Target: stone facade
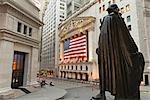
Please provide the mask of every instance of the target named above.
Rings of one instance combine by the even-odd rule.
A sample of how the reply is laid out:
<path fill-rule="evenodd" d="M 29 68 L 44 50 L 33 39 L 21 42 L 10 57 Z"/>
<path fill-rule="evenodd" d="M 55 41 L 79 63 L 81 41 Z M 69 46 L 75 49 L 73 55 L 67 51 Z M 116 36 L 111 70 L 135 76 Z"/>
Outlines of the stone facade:
<path fill-rule="evenodd" d="M 12 74 L 14 69 L 13 70 L 14 56 L 15 52 L 19 52 L 24 54 L 25 59 L 21 61 L 24 61 L 23 66 L 24 66 L 23 77 L 23 82 L 22 86 L 31 85 L 36 83 L 36 75 L 39 68 L 38 55 L 38 51 L 40 39 L 39 34 L 39 28 L 42 24 L 43 23 L 39 20 L 38 15 L 39 9 L 34 6 L 29 0 L 2 0 L 0 2 L 0 50 L 0 92 L 3 92 L 11 89 L 12 81 L 13 83 L 13 78 Z M 19 67 L 19 65 L 14 65 L 17 66 Z M 16 63 L 18 64 L 21 62 Z"/>
<path fill-rule="evenodd" d="M 150 42 L 150 8 L 149 10 L 150 6 L 150 2 L 149 0 L 145 0 L 141 1 L 142 0 L 138 0 L 136 1 L 137 9 L 136 7 L 138 19 L 137 23 L 138 21 L 138 26 L 140 41 L 139 40 L 140 44 L 140 49 L 143 54 L 144 54 L 145 62 L 145 67 L 144 71 L 143 80 L 145 84 L 146 85 L 150 85 L 150 44 L 149 46 Z"/>
<path fill-rule="evenodd" d="M 98 79 L 98 69 L 97 58 L 96 49 L 98 46 L 98 39 L 100 31 L 99 30 L 99 19 L 97 19 L 99 15 L 98 14 L 98 8 L 97 10 L 98 4 L 97 5 L 96 1 L 91 1 L 86 5 L 67 19 L 61 24 L 59 28 L 60 46 L 60 58 L 61 60 L 59 64 L 59 77 L 64 78 L 81 80 L 92 81 Z M 81 34 L 85 34 L 87 38 L 86 39 L 87 46 L 86 47 L 87 56 L 87 60 L 80 60 L 80 58 L 75 62 L 67 62 L 66 64 L 64 57 L 64 43 L 65 39 L 71 38 L 71 37 L 76 35 L 80 35 Z M 69 57 L 68 59 L 70 59 Z"/>

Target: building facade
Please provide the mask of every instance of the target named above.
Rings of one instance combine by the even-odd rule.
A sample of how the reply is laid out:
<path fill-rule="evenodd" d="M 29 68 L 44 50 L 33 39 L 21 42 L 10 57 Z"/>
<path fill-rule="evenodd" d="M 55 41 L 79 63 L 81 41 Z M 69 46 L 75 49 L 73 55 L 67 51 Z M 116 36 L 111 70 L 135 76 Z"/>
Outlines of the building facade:
<path fill-rule="evenodd" d="M 72 14 L 78 10 L 79 10 L 79 8 L 90 1 L 91 0 L 67 0 L 66 5 L 67 3 L 67 15 L 68 17 L 72 15 Z"/>
<path fill-rule="evenodd" d="M 38 14 L 39 10 L 33 3 L 28 0 L 23 1 L 15 0 L 1 0 L 0 3 L 0 23 L 1 21 L 0 28 L 0 92 L 11 90 L 11 88 L 16 88 L 20 86 L 25 86 L 29 85 L 36 84 L 36 80 L 37 72 L 39 69 L 38 55 L 39 41 L 40 37 L 39 36 L 39 28 L 42 24 L 38 17 L 39 16 Z"/>
<path fill-rule="evenodd" d="M 143 54 L 144 54 L 145 60 L 145 66 L 143 80 L 145 84 L 146 85 L 150 85 L 150 44 L 149 46 L 150 42 L 150 1 L 148 0 L 136 0 L 137 9 L 136 7 L 137 13 L 137 15 L 138 19 L 137 17 L 138 28 L 137 28 L 139 33 L 140 49 Z"/>
<path fill-rule="evenodd" d="M 42 46 L 41 63 L 41 68 L 45 69 L 49 69 L 52 73 L 51 73 L 52 75 L 54 71 L 55 73 L 55 70 L 58 65 L 59 48 L 58 41 L 59 40 L 58 37 L 58 26 L 66 17 L 66 1 L 64 0 L 50 0 L 48 5 L 47 6 L 47 10 L 46 8 L 44 19 L 43 17 L 44 23 L 44 24 L 42 36 Z"/>
<path fill-rule="evenodd" d="M 62 78 L 74 79 L 79 80 L 92 81 L 98 79 L 98 69 L 97 60 L 96 49 L 98 45 L 97 42 L 98 42 L 99 32 L 100 32 L 99 29 L 98 9 L 98 5 L 96 1 L 94 0 L 95 1 L 91 1 L 83 7 L 80 8 L 77 12 L 73 14 L 67 19 L 59 26 L 60 48 L 60 52 L 59 71 L 59 77 Z"/>
<path fill-rule="evenodd" d="M 107 15 L 107 11 L 106 10 L 110 4 L 115 3 L 117 4 L 120 9 L 120 11 L 128 28 L 138 47 L 140 52 L 142 52 L 144 55 L 146 63 L 145 67 L 144 76 L 143 76 L 145 84 L 148 84 L 150 80 L 149 77 L 149 70 L 150 72 L 149 61 L 149 40 L 149 22 L 150 19 L 149 14 L 149 1 L 147 0 L 142 1 L 140 0 L 89 0 L 91 1 L 82 7 L 71 16 L 68 19 L 67 18 L 63 24 L 61 24 L 59 28 L 60 32 L 59 37 L 60 35 L 60 52 L 60 58 L 61 60 L 59 66 L 59 76 L 63 78 L 69 78 L 80 79 L 89 80 L 97 79 L 98 77 L 98 73 L 97 56 L 95 52 L 95 51 L 98 46 L 97 41 L 98 43 L 99 32 L 100 34 L 99 27 L 103 19 L 103 17 Z M 80 57 L 78 57 L 76 62 L 72 62 L 72 58 L 74 59 L 71 54 L 70 52 L 70 56 L 67 57 L 69 58 L 65 58 L 66 49 L 64 49 L 67 42 L 65 41 L 69 41 L 69 43 L 68 44 L 70 45 L 72 38 L 80 36 L 80 34 L 86 34 L 88 33 L 86 42 L 88 46 L 86 46 L 87 60 L 85 61 L 79 61 Z M 89 25 L 84 25 L 84 21 L 82 22 L 83 21 L 80 22 L 81 19 L 89 18 L 89 16 L 91 16 L 96 19 L 93 23 L 93 28 L 92 32 L 89 27 L 89 29 L 84 28 Z M 78 26 L 76 27 L 72 27 L 75 25 L 71 25 L 74 23 Z M 86 79 L 85 78 L 88 76 L 88 78 Z M 86 73 L 87 75 L 84 74 Z M 92 74 L 94 73 L 95 75 Z"/>

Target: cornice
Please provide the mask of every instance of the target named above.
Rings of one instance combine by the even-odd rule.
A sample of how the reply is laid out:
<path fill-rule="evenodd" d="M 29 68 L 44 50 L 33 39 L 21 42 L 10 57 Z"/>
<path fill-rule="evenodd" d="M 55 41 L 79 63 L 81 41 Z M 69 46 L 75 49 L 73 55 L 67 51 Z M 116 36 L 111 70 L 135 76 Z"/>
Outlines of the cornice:
<path fill-rule="evenodd" d="M 70 37 L 73 35 L 77 34 L 81 32 L 84 33 L 84 31 L 92 29 L 92 27 L 94 27 L 93 23 L 95 22 L 96 18 L 92 16 L 88 16 L 84 17 L 77 17 L 72 19 L 66 23 L 65 22 L 64 26 L 60 27 L 59 32 L 59 37 L 62 39 L 60 41 L 64 40 L 65 38 Z"/>
<path fill-rule="evenodd" d="M 36 16 L 34 16 L 29 12 L 25 9 L 24 9 L 19 5 L 12 0 L 1 0 L 0 5 L 7 5 L 13 8 L 22 14 L 30 19 L 38 24 L 40 25 L 38 26 L 42 26 L 43 25 L 43 21 L 42 23 L 39 18 Z"/>
<path fill-rule="evenodd" d="M 4 40 L 16 43 L 26 44 L 24 45 L 32 46 L 38 48 L 39 46 L 40 41 L 37 40 L 29 37 L 28 36 L 24 36 L 23 34 L 16 33 L 6 29 L 0 29 L 0 35 L 1 33 L 0 40 Z"/>
<path fill-rule="evenodd" d="M 39 12 L 40 10 L 31 0 L 27 0 L 27 3 L 28 1 L 30 5 L 31 3 L 32 7 L 33 5 L 35 9 L 36 8 Z"/>
<path fill-rule="evenodd" d="M 60 72 L 71 72 L 76 73 L 74 72 L 79 73 L 88 73 L 88 71 L 84 70 L 80 71 L 82 70 L 72 70 L 64 69 L 60 69 Z"/>
<path fill-rule="evenodd" d="M 83 65 L 92 64 L 95 62 L 90 61 L 86 62 L 82 62 L 72 63 L 68 63 L 64 64 L 64 63 L 58 65 L 61 66 L 66 65 L 64 66 L 69 65 L 81 65 L 85 64 Z"/>

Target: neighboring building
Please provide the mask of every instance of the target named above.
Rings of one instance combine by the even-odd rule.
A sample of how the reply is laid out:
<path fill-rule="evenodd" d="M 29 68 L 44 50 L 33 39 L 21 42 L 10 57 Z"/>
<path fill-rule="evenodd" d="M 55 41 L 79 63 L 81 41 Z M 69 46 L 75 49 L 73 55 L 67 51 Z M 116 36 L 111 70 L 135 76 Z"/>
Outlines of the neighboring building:
<path fill-rule="evenodd" d="M 136 9 L 137 15 L 136 13 L 138 26 L 137 28 L 139 35 L 140 49 L 144 55 L 145 59 L 145 64 L 144 77 L 143 77 L 145 85 L 150 85 L 150 0 L 135 0 L 136 2 Z M 131 16 L 135 16 L 134 14 Z"/>
<path fill-rule="evenodd" d="M 60 37 L 60 58 L 61 60 L 59 66 L 59 77 L 68 78 L 81 79 L 86 80 L 90 80 L 97 79 L 98 77 L 98 73 L 97 56 L 95 52 L 95 51 L 98 46 L 98 44 L 97 44 L 100 31 L 99 30 L 100 23 L 103 19 L 103 17 L 107 14 L 106 10 L 110 4 L 115 3 L 117 4 L 128 28 L 137 45 L 139 49 L 144 55 L 146 63 L 145 67 L 144 76 L 144 80 L 145 84 L 148 84 L 150 80 L 150 64 L 149 66 L 150 60 L 149 42 L 150 26 L 150 12 L 149 10 L 150 6 L 150 2 L 147 0 L 142 1 L 140 0 L 96 0 L 100 2 L 94 3 L 96 2 L 95 0 L 91 0 L 90 2 L 82 7 L 76 12 L 67 19 L 66 19 L 64 23 L 60 25 L 59 29 L 60 31 L 59 35 Z M 80 53 L 80 48 L 74 48 L 71 47 L 73 50 L 66 51 L 69 47 L 66 46 L 70 44 L 71 46 L 77 43 L 79 43 L 76 45 L 82 45 L 82 41 L 81 43 L 75 42 L 74 44 L 74 40 L 79 40 L 75 38 L 82 38 L 82 35 L 85 35 L 87 41 L 81 40 L 88 44 L 84 47 L 86 48 L 81 48 L 84 51 L 81 51 L 82 53 L 86 53 L 86 55 L 82 55 L 80 56 L 75 54 L 78 52 Z M 93 31 L 89 28 L 87 28 L 89 24 L 88 25 L 84 24 L 88 22 L 91 23 L 91 27 L 93 27 Z M 91 22 L 92 18 L 94 20 L 95 17 L 95 21 Z M 70 55 L 68 56 L 66 58 L 66 55 Z M 77 56 L 78 57 L 73 57 L 73 56 Z M 73 52 L 76 51 L 75 53 Z"/>
<path fill-rule="evenodd" d="M 67 0 L 66 4 L 67 2 L 67 16 L 70 16 L 78 10 L 79 10 L 79 8 L 83 6 L 85 4 L 89 2 L 91 0 Z"/>
<path fill-rule="evenodd" d="M 42 57 L 41 62 L 41 68 L 45 69 L 49 69 L 52 75 L 53 74 L 54 74 L 56 67 L 57 69 L 58 63 L 59 57 L 58 59 L 59 53 L 59 48 L 58 41 L 59 43 L 58 34 L 58 26 L 66 17 L 66 1 L 64 0 L 50 0 L 48 5 L 47 6 L 47 10 L 46 8 L 44 19 L 43 17 L 44 23 L 45 25 L 43 26 L 42 41 L 42 50 L 41 59 Z"/>
<path fill-rule="evenodd" d="M 11 90 L 11 88 L 16 88 L 20 86 L 25 86 L 35 84 L 37 84 L 36 80 L 37 72 L 39 69 L 38 52 L 40 40 L 39 42 L 39 28 L 42 24 L 38 17 L 39 17 L 39 9 L 32 3 L 28 0 L 1 0 L 0 3 L 0 54 L 0 92 Z"/>
<path fill-rule="evenodd" d="M 40 0 L 40 8 L 39 17 L 42 22 L 43 22 L 46 9 L 47 9 L 47 6 L 49 2 L 49 0 Z M 41 63 L 42 49 L 42 39 L 43 27 L 41 27 L 40 30 L 39 34 L 40 32 L 41 43 L 40 41 L 40 45 L 39 48 L 40 46 L 39 50 L 40 48 L 39 53 L 39 55 L 40 67 L 41 70 Z"/>
<path fill-rule="evenodd" d="M 47 8 L 47 6 L 50 0 L 39 0 L 39 4 L 40 2 L 39 7 L 40 10 L 39 15 L 41 20 L 43 20 L 45 12 Z M 37 2 L 37 1 L 36 0 L 36 2 Z"/>

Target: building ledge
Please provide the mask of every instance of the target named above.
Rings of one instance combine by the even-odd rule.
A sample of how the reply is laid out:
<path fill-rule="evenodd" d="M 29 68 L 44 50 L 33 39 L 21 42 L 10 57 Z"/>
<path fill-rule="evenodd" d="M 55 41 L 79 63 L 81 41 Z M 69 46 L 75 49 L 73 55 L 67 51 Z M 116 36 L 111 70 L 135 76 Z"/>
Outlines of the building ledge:
<path fill-rule="evenodd" d="M 22 7 L 18 4 L 13 1 L 15 0 L 4 0 L 0 2 L 0 6 L 4 5 L 8 5 L 9 6 L 22 14 L 35 22 L 40 26 L 44 25 L 42 21 L 40 21 L 40 19 L 36 16 L 32 14 L 28 11 Z M 39 16 L 39 15 L 38 14 L 38 16 Z"/>
<path fill-rule="evenodd" d="M 37 40 L 29 37 L 28 36 L 24 36 L 23 34 L 16 33 L 6 29 L 0 29 L 1 36 L 0 37 L 1 40 L 5 40 L 17 43 L 20 43 L 31 46 L 36 47 L 38 48 L 40 41 Z"/>
<path fill-rule="evenodd" d="M 91 61 L 87 62 L 83 62 L 71 63 L 63 63 L 59 64 L 60 66 L 63 65 L 74 65 L 87 64 L 93 64 L 93 62 Z"/>

